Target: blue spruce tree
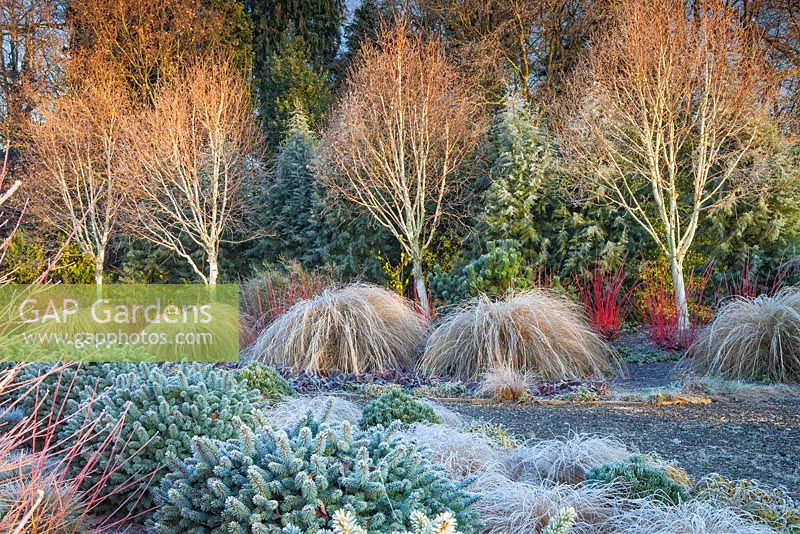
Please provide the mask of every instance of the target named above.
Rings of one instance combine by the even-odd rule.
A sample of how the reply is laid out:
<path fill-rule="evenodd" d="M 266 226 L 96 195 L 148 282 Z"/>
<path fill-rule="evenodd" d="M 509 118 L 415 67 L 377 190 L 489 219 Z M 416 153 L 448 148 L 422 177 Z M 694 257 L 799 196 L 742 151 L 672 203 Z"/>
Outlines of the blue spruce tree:
<path fill-rule="evenodd" d="M 270 236 L 256 242 L 248 254 L 270 263 L 280 259 L 303 261 L 312 246 L 315 238 L 316 226 L 313 213 L 316 208 L 317 188 L 313 173 L 310 166 L 317 154 L 317 142 L 304 113 L 298 104 L 290 120 L 287 135 L 281 145 L 277 156 L 274 179 L 271 183 L 264 184 L 259 201 L 259 224 Z"/>

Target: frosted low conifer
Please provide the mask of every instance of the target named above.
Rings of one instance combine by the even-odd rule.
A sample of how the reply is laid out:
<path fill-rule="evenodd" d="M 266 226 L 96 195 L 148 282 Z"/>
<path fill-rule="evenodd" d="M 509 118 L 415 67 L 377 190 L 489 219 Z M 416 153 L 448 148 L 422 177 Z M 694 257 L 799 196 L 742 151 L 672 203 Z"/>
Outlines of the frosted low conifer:
<path fill-rule="evenodd" d="M 155 498 L 161 506 L 151 524 L 152 531 L 164 534 L 206 533 L 315 534 L 347 532 L 351 534 L 402 532 L 410 527 L 417 512 L 438 517 L 431 523 L 442 528 L 459 523 L 466 533 L 472 532 L 477 519 L 469 507 L 477 497 L 465 490 L 472 480 L 453 482 L 446 477 L 441 466 L 432 463 L 425 452 L 396 435 L 397 423 L 388 429 L 359 430 L 347 422 L 336 424 L 316 421 L 310 416 L 295 427 L 281 430 L 266 425 L 255 428 L 242 424 L 239 438 L 224 441 L 201 437 L 195 438 L 188 459 L 169 454 L 170 472 L 162 481 Z M 449 511 L 453 515 L 438 515 Z M 454 530 L 440 530 L 452 534 Z"/>

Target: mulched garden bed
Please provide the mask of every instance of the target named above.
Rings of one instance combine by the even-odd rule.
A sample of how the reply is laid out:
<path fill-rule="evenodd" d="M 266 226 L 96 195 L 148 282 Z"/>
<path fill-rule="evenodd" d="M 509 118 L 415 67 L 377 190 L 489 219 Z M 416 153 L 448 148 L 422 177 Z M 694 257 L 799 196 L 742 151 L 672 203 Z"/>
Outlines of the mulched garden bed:
<path fill-rule="evenodd" d="M 794 497 L 800 497 L 800 446 L 800 401 L 784 401 L 780 402 L 717 402 L 707 405 L 655 406 L 628 404 L 572 404 L 556 406 L 537 404 L 515 405 L 471 405 L 452 402 L 449 407 L 465 415 L 487 422 L 502 424 L 519 439 L 533 438 L 547 439 L 577 432 L 613 436 L 643 452 L 654 451 L 666 459 L 674 459 L 692 475 L 698 477 L 711 472 L 718 472 L 730 478 L 755 478 L 770 485 L 784 485 Z"/>

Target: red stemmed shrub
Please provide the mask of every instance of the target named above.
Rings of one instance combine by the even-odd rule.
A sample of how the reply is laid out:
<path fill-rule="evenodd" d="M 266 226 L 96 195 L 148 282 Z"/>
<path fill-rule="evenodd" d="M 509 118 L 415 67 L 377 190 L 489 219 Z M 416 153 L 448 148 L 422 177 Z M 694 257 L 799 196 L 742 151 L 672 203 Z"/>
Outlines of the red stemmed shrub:
<path fill-rule="evenodd" d="M 264 329 L 272 322 L 297 303 L 314 297 L 333 284 L 333 280 L 327 276 L 306 272 L 298 264 L 290 264 L 282 270 L 272 270 L 261 273 L 241 284 L 242 301 L 241 343 L 242 347 L 250 346 Z"/>
<path fill-rule="evenodd" d="M 753 299 L 762 294 L 772 297 L 781 289 L 790 270 L 784 265 L 778 268 L 778 269 L 772 278 L 762 278 L 752 270 L 752 259 L 748 256 L 743 260 L 741 269 L 738 274 L 725 275 L 722 282 L 721 292 L 724 292 L 726 297 L 731 298 Z"/>
<path fill-rule="evenodd" d="M 638 293 L 639 307 L 643 323 L 651 339 L 661 348 L 677 350 L 686 349 L 692 342 L 697 332 L 697 326 L 710 320 L 711 314 L 704 302 L 704 294 L 712 273 L 710 266 L 699 274 L 691 274 L 687 281 L 687 300 L 689 308 L 690 324 L 686 329 L 680 329 L 671 275 L 666 265 L 645 264 L 640 281 Z"/>
<path fill-rule="evenodd" d="M 128 458 L 107 453 L 121 449 L 125 438 L 121 436 L 121 423 L 107 435 L 102 446 L 78 472 L 72 468 L 85 443 L 94 433 L 98 421 L 89 421 L 66 439 L 59 432 L 65 419 L 75 414 L 63 415 L 63 403 L 53 402 L 48 413 L 43 414 L 37 403 L 30 415 L 19 414 L 18 402 L 23 396 L 31 395 L 44 399 L 46 392 L 40 391 L 47 374 L 23 381 L 16 381 L 23 364 L 0 370 L 0 420 L 3 428 L 0 436 L 0 532 L 39 534 L 63 534 L 86 531 L 99 532 L 114 530 L 130 518 L 123 506 L 104 518 L 97 516 L 100 509 L 107 511 L 106 501 L 121 488 L 109 484 L 110 478 Z M 64 367 L 54 366 L 49 373 L 61 373 Z M 106 463 L 103 459 L 103 453 L 112 459 Z M 142 479 L 150 475 L 142 473 Z M 131 479 L 130 484 L 138 483 Z"/>
<path fill-rule="evenodd" d="M 594 329 L 610 340 L 618 339 L 620 329 L 626 317 L 635 284 L 626 290 L 626 280 L 625 263 L 623 259 L 615 269 L 604 267 L 598 260 L 589 280 L 582 280 L 576 275 L 575 282 L 581 300 L 586 308 L 590 323 Z"/>

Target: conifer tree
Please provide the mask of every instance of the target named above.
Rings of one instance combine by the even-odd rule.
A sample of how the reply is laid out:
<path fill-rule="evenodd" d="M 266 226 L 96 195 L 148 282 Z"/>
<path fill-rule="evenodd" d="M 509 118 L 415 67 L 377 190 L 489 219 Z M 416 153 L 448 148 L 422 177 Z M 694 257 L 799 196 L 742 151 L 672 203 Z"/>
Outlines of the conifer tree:
<path fill-rule="evenodd" d="M 382 21 L 387 17 L 388 9 L 382 0 L 363 0 L 353 13 L 352 20 L 344 27 L 344 52 L 341 59 L 340 71 L 342 75 L 346 75 L 346 70 L 365 43 L 375 43 L 378 39 Z"/>
<path fill-rule="evenodd" d="M 262 63 L 257 86 L 262 125 L 267 135 L 268 144 L 274 149 L 280 149 L 280 143 L 290 135 L 295 111 L 299 110 L 304 116 L 309 129 L 315 128 L 320 118 L 327 112 L 332 100 L 332 93 L 329 81 L 329 72 L 325 67 L 315 67 L 310 47 L 302 36 L 290 32 L 285 35 L 281 49 Z"/>
<path fill-rule="evenodd" d="M 542 126 L 540 118 L 517 92 L 512 92 L 507 96 L 503 110 L 497 117 L 492 133 L 492 162 L 490 170 L 491 182 L 485 196 L 485 209 L 477 227 L 478 234 L 483 241 L 511 240 L 515 241 L 525 257 L 529 258 L 538 241 L 535 208 L 542 195 L 542 188 L 552 168 L 552 152 L 546 129 Z"/>
<path fill-rule="evenodd" d="M 251 248 L 250 254 L 271 262 L 281 259 L 302 261 L 314 246 L 315 236 L 318 229 L 313 213 L 317 206 L 318 193 L 310 166 L 317 153 L 317 143 L 314 133 L 310 130 L 307 117 L 298 102 L 291 118 L 287 135 L 281 145 L 277 157 L 273 183 L 262 185 L 259 225 L 267 230 L 269 237 L 259 241 Z"/>
<path fill-rule="evenodd" d="M 296 98 L 300 98 L 312 129 L 317 118 L 327 110 L 330 100 L 329 74 L 334 67 L 341 40 L 341 27 L 345 9 L 344 0 L 245 0 L 245 5 L 254 25 L 253 46 L 255 83 L 260 112 L 271 148 L 276 149 L 278 144 L 284 137 Z"/>

